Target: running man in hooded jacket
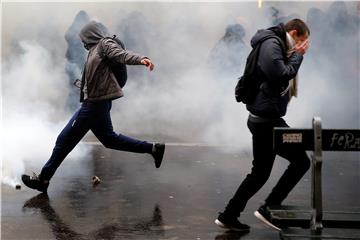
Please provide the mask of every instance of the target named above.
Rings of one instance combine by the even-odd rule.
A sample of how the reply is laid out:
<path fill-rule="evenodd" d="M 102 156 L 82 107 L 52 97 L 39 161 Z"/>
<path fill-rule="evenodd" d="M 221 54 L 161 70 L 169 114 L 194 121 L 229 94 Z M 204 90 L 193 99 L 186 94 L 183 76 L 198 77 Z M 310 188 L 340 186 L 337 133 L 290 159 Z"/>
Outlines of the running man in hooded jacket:
<path fill-rule="evenodd" d="M 114 132 L 111 119 L 110 112 L 113 100 L 123 96 L 122 88 L 125 84 L 126 80 L 126 71 L 125 64 L 130 65 L 143 65 L 149 68 L 150 72 L 154 69 L 154 65 L 149 58 L 125 50 L 123 43 L 110 37 L 106 27 L 98 22 L 92 21 L 84 26 L 79 35 L 85 47 L 89 52 L 84 67 L 81 83 L 80 101 L 82 104 L 80 108 L 73 116 L 59 135 L 50 158 L 43 167 L 40 174 L 32 176 L 26 175 L 22 175 L 22 181 L 28 187 L 43 192 L 47 192 L 50 181 L 57 169 L 65 158 L 79 142 L 90 129 L 94 134 L 105 147 L 118 150 L 139 153 L 146 153 L 151 154 L 154 159 L 156 168 L 160 168 L 165 150 L 165 144 L 159 143 L 154 144 L 144 141 L 137 140 Z M 116 77 L 111 65 L 120 67 L 123 71 Z"/>

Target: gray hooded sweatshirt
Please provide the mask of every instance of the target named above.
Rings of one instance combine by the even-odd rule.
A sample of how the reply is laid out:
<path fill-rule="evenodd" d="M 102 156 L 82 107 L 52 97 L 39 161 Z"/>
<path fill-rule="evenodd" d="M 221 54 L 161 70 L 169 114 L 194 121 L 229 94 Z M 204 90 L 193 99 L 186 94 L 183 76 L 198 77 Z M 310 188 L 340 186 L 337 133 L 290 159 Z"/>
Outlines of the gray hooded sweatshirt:
<path fill-rule="evenodd" d="M 122 97 L 123 96 L 123 92 L 109 64 L 111 62 L 113 66 L 117 64 L 140 65 L 142 59 L 147 58 L 138 54 L 127 51 L 113 39 L 109 37 L 107 29 L 104 25 L 98 22 L 92 21 L 84 26 L 79 35 L 84 45 L 89 51 L 85 64 L 81 82 L 81 87 L 80 102 L 87 101 L 92 102 L 104 100 L 110 100 Z"/>

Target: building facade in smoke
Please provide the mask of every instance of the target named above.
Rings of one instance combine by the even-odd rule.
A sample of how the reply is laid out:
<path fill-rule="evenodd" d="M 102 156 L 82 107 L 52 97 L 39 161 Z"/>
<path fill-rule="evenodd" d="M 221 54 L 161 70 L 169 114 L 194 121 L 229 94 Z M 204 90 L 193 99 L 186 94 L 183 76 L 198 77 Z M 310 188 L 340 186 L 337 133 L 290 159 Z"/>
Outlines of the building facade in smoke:
<path fill-rule="evenodd" d="M 79 35 L 80 30 L 90 21 L 88 14 L 84 11 L 80 11 L 76 16 L 73 22 L 65 34 L 65 39 L 68 45 L 65 57 L 67 61 L 65 68 L 69 83 L 70 87 L 70 92 L 66 104 L 68 109 L 72 111 L 76 109 L 79 105 L 79 90 L 73 84 L 75 80 L 81 78 L 81 74 L 85 60 L 86 55 L 86 51 L 80 38 Z"/>
<path fill-rule="evenodd" d="M 246 45 L 243 39 L 245 35 L 245 30 L 243 26 L 239 24 L 231 24 L 226 27 L 225 34 L 218 42 L 215 46 L 211 51 L 208 61 L 210 69 L 217 75 L 222 76 L 232 76 L 233 79 L 240 76 L 243 72 L 246 60 L 246 57 L 250 49 Z"/>

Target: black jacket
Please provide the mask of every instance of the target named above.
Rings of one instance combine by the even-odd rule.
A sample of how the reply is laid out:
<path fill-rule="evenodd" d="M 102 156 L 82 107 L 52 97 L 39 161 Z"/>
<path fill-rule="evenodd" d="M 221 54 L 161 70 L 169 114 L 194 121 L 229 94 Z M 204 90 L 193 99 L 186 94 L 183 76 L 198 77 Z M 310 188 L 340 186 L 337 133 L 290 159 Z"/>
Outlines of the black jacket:
<path fill-rule="evenodd" d="M 265 118 L 278 118 L 284 116 L 286 113 L 287 105 L 289 101 L 289 92 L 282 96 L 281 93 L 289 86 L 289 81 L 296 76 L 303 58 L 302 54 L 294 53 L 289 57 L 286 56 L 287 49 L 286 40 L 286 33 L 283 24 L 264 30 L 259 30 L 253 37 L 251 41 L 252 48 L 264 38 L 270 35 L 276 35 L 284 42 L 280 43 L 276 38 L 270 38 L 264 41 L 261 46 L 255 73 L 256 78 L 261 82 L 260 90 L 253 102 L 247 105 L 247 109 L 253 114 Z"/>

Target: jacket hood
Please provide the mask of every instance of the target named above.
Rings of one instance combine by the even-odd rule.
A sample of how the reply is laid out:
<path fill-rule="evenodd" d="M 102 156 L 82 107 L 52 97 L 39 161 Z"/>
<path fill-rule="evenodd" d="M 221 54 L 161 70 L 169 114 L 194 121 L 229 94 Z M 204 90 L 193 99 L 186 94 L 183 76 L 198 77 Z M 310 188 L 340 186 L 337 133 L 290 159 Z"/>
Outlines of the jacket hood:
<path fill-rule="evenodd" d="M 80 37 L 83 43 L 87 45 L 89 47 L 91 47 L 95 45 L 103 38 L 109 36 L 108 30 L 107 29 L 102 23 L 94 21 L 91 21 L 83 27 L 79 34 Z"/>
<path fill-rule="evenodd" d="M 235 36 L 239 38 L 243 38 L 245 35 L 245 30 L 243 26 L 239 24 L 231 24 L 226 27 L 226 30 L 225 37 Z"/>
<path fill-rule="evenodd" d="M 281 22 L 280 24 L 273 27 L 267 28 L 269 29 L 264 29 L 258 30 L 252 38 L 251 41 L 251 45 L 253 48 L 266 37 L 273 35 L 278 37 L 283 40 L 284 43 L 286 43 L 286 32 L 283 24 Z"/>

